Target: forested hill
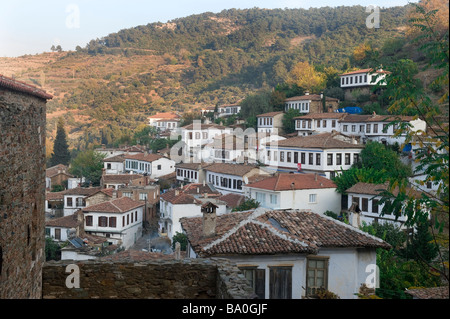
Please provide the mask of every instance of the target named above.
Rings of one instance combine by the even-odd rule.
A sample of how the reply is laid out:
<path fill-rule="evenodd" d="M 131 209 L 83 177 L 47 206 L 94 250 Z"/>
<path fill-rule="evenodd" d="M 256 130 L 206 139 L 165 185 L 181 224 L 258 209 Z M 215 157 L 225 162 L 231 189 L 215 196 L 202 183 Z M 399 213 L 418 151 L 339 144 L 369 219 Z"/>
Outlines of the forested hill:
<path fill-rule="evenodd" d="M 79 46 L 72 52 L 54 53 L 52 58 L 41 64 L 21 69 L 14 74 L 19 79 L 40 85 L 56 97 L 48 103 L 48 125 L 49 137 L 54 132 L 56 119 L 60 114 L 65 116 L 72 145 L 84 147 L 90 144 L 109 143 L 124 133 L 131 132 L 151 114 L 164 110 L 176 110 L 181 112 L 203 106 L 212 106 L 224 103 L 233 103 L 262 88 L 272 88 L 285 81 L 290 70 L 298 61 L 306 61 L 318 68 L 332 67 L 341 72 L 353 67 L 360 67 L 352 59 L 355 48 L 364 44 L 374 48 L 382 48 L 386 41 L 403 36 L 407 7 L 397 7 L 380 9 L 381 28 L 372 30 L 365 25 L 368 14 L 363 6 L 341 7 L 334 8 L 286 9 L 269 10 L 256 8 L 245 10 L 225 10 L 219 13 L 206 13 L 173 20 L 167 23 L 154 23 L 123 30 L 89 42 L 85 47 Z M 15 58 L 26 62 L 27 57 Z"/>

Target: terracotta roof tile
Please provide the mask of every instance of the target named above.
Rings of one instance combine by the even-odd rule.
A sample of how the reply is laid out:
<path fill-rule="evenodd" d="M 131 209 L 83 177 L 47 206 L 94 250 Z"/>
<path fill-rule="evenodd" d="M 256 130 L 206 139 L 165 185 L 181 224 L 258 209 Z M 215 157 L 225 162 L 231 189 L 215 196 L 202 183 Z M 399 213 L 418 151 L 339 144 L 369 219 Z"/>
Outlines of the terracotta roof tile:
<path fill-rule="evenodd" d="M 191 245 L 195 252 L 201 257 L 206 257 L 216 255 L 225 255 L 248 254 L 253 255 L 272 254 L 307 253 L 316 254 L 320 248 L 343 247 L 365 247 L 390 249 L 390 245 L 380 239 L 363 232 L 353 227 L 328 217 L 320 215 L 310 211 L 290 210 L 277 210 L 273 211 L 261 209 L 257 210 L 224 214 L 216 216 L 216 235 L 209 237 L 204 237 L 202 233 L 202 217 L 182 218 L 180 221 Z"/>
<path fill-rule="evenodd" d="M 72 176 L 72 175 L 68 173 L 68 167 L 62 164 L 59 164 L 52 167 L 46 169 L 46 177 L 51 177 L 55 176 L 59 174 L 66 174 L 64 175 Z"/>
<path fill-rule="evenodd" d="M 284 100 L 288 102 L 290 101 L 307 100 L 318 101 L 322 100 L 322 97 L 320 95 L 316 94 L 310 94 L 308 95 L 296 96 L 289 98 L 288 98 Z M 326 101 L 340 101 L 336 98 L 328 97 L 324 97 L 326 98 Z"/>
<path fill-rule="evenodd" d="M 278 147 L 286 147 L 309 148 L 318 148 L 322 149 L 337 148 L 364 148 L 364 146 L 360 144 L 354 144 L 343 141 L 338 139 L 337 137 L 342 134 L 333 132 L 329 133 L 324 133 L 312 135 L 304 136 L 300 136 L 289 138 L 284 140 L 280 140 L 274 143 L 267 143 L 268 146 L 278 145 Z"/>
<path fill-rule="evenodd" d="M 142 153 L 138 153 L 140 154 L 129 155 L 125 155 L 125 159 L 139 160 L 140 161 L 152 162 L 165 157 L 162 156 L 157 154 Z"/>
<path fill-rule="evenodd" d="M 72 228 L 76 228 L 78 223 L 77 219 L 79 214 L 75 213 L 70 215 L 58 218 L 56 218 L 49 220 L 45 222 L 45 226 L 54 227 Z"/>
<path fill-rule="evenodd" d="M 332 181 L 324 177 L 315 174 L 289 173 L 281 173 L 281 174 L 247 185 L 248 187 L 264 189 L 268 190 L 279 191 L 309 189 L 317 189 L 332 188 L 336 188 L 336 184 Z"/>
<path fill-rule="evenodd" d="M 449 286 L 443 286 L 441 287 L 422 288 L 408 289 L 404 292 L 418 299 L 449 299 Z"/>
<path fill-rule="evenodd" d="M 118 183 L 131 184 L 133 180 L 139 179 L 143 177 L 143 175 L 139 174 L 107 174 L 102 176 L 103 183 Z"/>
<path fill-rule="evenodd" d="M 103 159 L 103 162 L 124 162 L 125 160 L 125 155 L 121 154 L 122 155 L 118 155 L 110 157 Z"/>
<path fill-rule="evenodd" d="M 7 88 L 16 91 L 28 94 L 44 99 L 51 99 L 54 97 L 53 96 L 45 92 L 45 91 L 34 86 L 2 75 L 0 73 L 0 87 Z"/>
<path fill-rule="evenodd" d="M 146 205 L 141 201 L 135 201 L 128 197 L 121 197 L 116 199 L 94 205 L 89 206 L 83 209 L 83 212 L 97 212 L 118 213 L 123 213 L 131 210 Z"/>
<path fill-rule="evenodd" d="M 148 119 L 177 119 L 181 118 L 181 116 L 175 113 L 171 112 L 162 112 L 160 113 L 159 113 L 149 116 Z"/>
<path fill-rule="evenodd" d="M 243 195 L 231 193 L 225 195 L 223 195 L 218 198 L 220 200 L 225 202 L 228 207 L 234 208 L 242 204 L 245 200 L 245 196 Z"/>
<path fill-rule="evenodd" d="M 211 124 L 209 124 L 193 123 L 182 127 L 182 129 L 187 130 L 191 130 L 196 129 L 203 130 L 212 129 L 223 130 L 227 127 L 213 123 Z"/>
<path fill-rule="evenodd" d="M 256 117 L 273 117 L 277 115 L 285 113 L 282 111 L 277 111 L 275 112 L 270 112 L 257 115 Z"/>
<path fill-rule="evenodd" d="M 255 169 L 258 169 L 258 167 L 254 165 L 239 164 L 225 163 L 215 163 L 205 168 L 206 171 L 231 175 L 239 176 L 243 176 Z"/>

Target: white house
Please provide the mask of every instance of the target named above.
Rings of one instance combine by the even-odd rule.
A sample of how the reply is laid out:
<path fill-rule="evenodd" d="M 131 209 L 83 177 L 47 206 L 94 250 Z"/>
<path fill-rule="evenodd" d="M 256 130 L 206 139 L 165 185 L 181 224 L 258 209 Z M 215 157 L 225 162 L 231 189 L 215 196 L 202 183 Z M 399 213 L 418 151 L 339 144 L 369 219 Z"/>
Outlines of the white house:
<path fill-rule="evenodd" d="M 125 170 L 124 166 L 125 158 L 123 154 L 106 158 L 103 160 L 104 164 L 105 173 L 108 174 L 122 174 L 126 171 Z"/>
<path fill-rule="evenodd" d="M 384 71 L 381 69 L 375 71 L 369 68 L 370 69 L 362 69 L 354 71 L 344 73 L 339 75 L 340 79 L 340 88 L 352 88 L 372 86 L 379 84 L 380 85 L 386 85 L 385 76 L 390 72 Z"/>
<path fill-rule="evenodd" d="M 339 100 L 335 98 L 323 96 L 323 94 L 310 94 L 306 91 L 305 95 L 299 96 L 290 97 L 285 100 L 285 111 L 292 109 L 294 109 L 303 114 L 312 113 L 334 112 L 338 108 Z M 325 103 L 325 110 L 324 110 L 324 101 Z"/>
<path fill-rule="evenodd" d="M 179 127 L 178 126 L 180 119 L 181 121 L 181 116 L 173 112 L 161 112 L 148 117 L 148 125 L 155 127 L 158 131 L 174 130 Z"/>
<path fill-rule="evenodd" d="M 257 115 L 257 132 L 260 133 L 265 132 L 271 134 L 282 134 L 283 130 L 283 127 L 282 120 L 284 116 L 284 112 L 280 111 L 276 112 L 270 112 L 262 114 Z"/>
<path fill-rule="evenodd" d="M 301 171 L 307 173 L 317 173 L 331 179 L 342 170 L 350 169 L 351 165 L 359 160 L 359 155 L 364 146 L 360 144 L 356 144 L 356 141 L 350 143 L 348 138 L 336 132 L 304 136 L 299 136 L 279 141 L 276 143 L 267 143 L 265 164 L 274 170 L 281 171 Z"/>
<path fill-rule="evenodd" d="M 194 123 L 188 125 L 181 128 L 181 140 L 184 145 L 186 154 L 190 156 L 194 156 L 200 160 L 205 160 L 202 158 L 209 158 L 210 154 L 209 148 L 203 155 L 202 150 L 205 145 L 213 142 L 214 137 L 221 135 L 225 133 L 231 133 L 232 129 L 220 125 L 214 124 L 202 124 L 200 121 L 194 120 Z"/>
<path fill-rule="evenodd" d="M 222 214 L 227 212 L 227 206 L 226 202 L 221 201 L 217 198 L 221 196 L 221 194 L 208 184 L 188 184 L 181 188 L 173 189 L 160 195 L 160 209 L 159 232 L 164 235 L 166 234 L 171 239 L 177 232 L 181 233 L 182 231 L 179 220 L 184 217 L 200 215 L 202 206 L 206 203 L 212 203 L 217 206 L 217 213 Z"/>
<path fill-rule="evenodd" d="M 175 172 L 175 161 L 156 154 L 149 154 L 146 152 L 134 155 L 125 155 L 125 171 L 134 173 L 139 174 L 147 175 L 154 179 Z"/>
<path fill-rule="evenodd" d="M 78 219 L 78 215 L 79 214 L 75 213 L 70 215 L 62 217 L 52 219 L 45 221 L 45 233 L 46 237 L 49 237 L 58 242 L 63 242 L 67 241 L 71 237 L 77 235 L 77 229 L 79 220 Z"/>
<path fill-rule="evenodd" d="M 142 235 L 143 224 L 143 211 L 145 203 L 141 201 L 135 201 L 128 197 L 120 197 L 109 201 L 89 206 L 83 209 L 84 219 L 84 230 L 86 233 L 107 238 L 111 244 L 121 246 L 127 249 L 133 245 Z"/>
<path fill-rule="evenodd" d="M 360 225 L 364 222 L 367 224 L 372 224 L 373 222 L 384 223 L 392 223 L 399 227 L 403 228 L 405 223 L 407 220 L 407 216 L 402 215 L 397 218 L 392 214 L 382 214 L 384 204 L 380 203 L 381 197 L 380 193 L 383 191 L 388 189 L 388 183 L 382 184 L 372 184 L 359 182 L 346 190 L 348 197 L 349 220 L 356 226 Z M 408 191 L 414 194 L 418 197 L 420 197 L 420 191 L 412 189 L 408 189 Z M 395 189 L 392 194 L 395 195 L 399 191 Z M 355 212 L 356 210 L 360 211 L 359 215 Z M 355 204 L 352 209 L 353 202 Z"/>
<path fill-rule="evenodd" d="M 206 212 L 200 217 L 182 218 L 181 223 L 188 240 L 188 258 L 220 257 L 229 259 L 242 270 L 260 299 L 297 299 L 314 297 L 319 289 L 326 289 L 336 294 L 342 299 L 357 299 L 356 295 L 365 284 L 376 286 L 373 273 L 376 268 L 376 248 L 390 249 L 390 245 L 379 239 L 334 219 L 310 211 L 300 210 L 271 210 L 260 208 L 259 209 L 222 215 Z"/>
<path fill-rule="evenodd" d="M 305 136 L 320 133 L 328 133 L 334 130 L 341 133 L 340 122 L 348 113 L 342 113 L 330 112 L 328 113 L 312 113 L 297 117 L 294 118 L 295 124 L 295 128 L 299 136 Z"/>
<path fill-rule="evenodd" d="M 84 188 L 78 187 L 71 189 L 67 190 L 63 192 L 64 198 L 63 202 L 64 204 L 64 216 L 72 215 L 78 210 L 86 207 L 86 198 L 96 193 L 97 192 L 101 191 L 101 187 L 94 187 Z"/>
<path fill-rule="evenodd" d="M 94 151 L 105 156 L 105 158 L 113 157 L 115 156 L 127 154 L 128 155 L 134 155 L 139 153 L 143 153 L 146 149 L 144 147 L 137 145 L 133 145 L 135 146 L 129 146 L 118 148 L 107 148 L 103 146 L 103 147 L 95 149 Z"/>
<path fill-rule="evenodd" d="M 204 162 L 200 163 L 180 163 L 176 164 L 176 179 L 181 182 L 190 183 L 202 183 L 206 180 L 204 168 L 212 164 L 213 163 L 207 163 Z"/>
<path fill-rule="evenodd" d="M 210 149 L 210 156 L 209 160 L 215 162 L 238 162 L 243 163 L 246 156 L 247 158 L 247 152 L 244 138 L 233 134 L 222 134 L 214 137 L 213 142 L 207 145 Z"/>
<path fill-rule="evenodd" d="M 231 104 L 229 105 L 222 105 L 218 107 L 218 117 L 222 117 L 227 116 L 236 115 L 240 112 L 241 108 L 242 107 L 238 104 Z"/>
<path fill-rule="evenodd" d="M 243 164 L 221 163 L 214 163 L 204 168 L 206 172 L 206 182 L 211 184 L 219 191 L 223 194 L 234 193 L 243 194 L 243 185 L 248 184 L 249 178 L 260 175 L 269 175 L 269 173 L 261 168 L 257 167 L 253 165 Z"/>
<path fill-rule="evenodd" d="M 247 198 L 253 199 L 259 202 L 261 207 L 272 209 L 309 209 L 318 213 L 322 214 L 327 211 L 331 211 L 339 215 L 341 208 L 341 195 L 335 191 L 337 187 L 332 181 L 317 174 L 287 173 L 280 173 L 280 174 L 244 186 L 244 193 Z"/>

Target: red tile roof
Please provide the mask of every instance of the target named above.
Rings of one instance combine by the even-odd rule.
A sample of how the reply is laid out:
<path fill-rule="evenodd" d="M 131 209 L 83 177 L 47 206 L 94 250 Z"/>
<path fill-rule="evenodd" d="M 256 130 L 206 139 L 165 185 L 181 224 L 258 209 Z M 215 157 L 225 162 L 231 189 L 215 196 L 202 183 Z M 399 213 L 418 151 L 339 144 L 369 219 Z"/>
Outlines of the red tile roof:
<path fill-rule="evenodd" d="M 52 167 L 46 169 L 46 177 L 53 177 L 59 174 L 64 174 L 69 176 L 73 176 L 72 175 L 68 173 L 68 167 L 62 164 L 59 164 Z"/>
<path fill-rule="evenodd" d="M 160 113 L 159 113 L 149 116 L 148 119 L 177 119 L 181 118 L 181 116 L 175 113 L 171 112 L 162 112 Z"/>
<path fill-rule="evenodd" d="M 140 154 L 130 155 L 125 155 L 125 159 L 139 160 L 140 161 L 152 162 L 165 157 L 162 156 L 157 154 L 142 153 L 138 153 Z"/>
<path fill-rule="evenodd" d="M 177 204 L 197 204 L 202 205 L 203 203 L 190 194 L 183 193 L 178 190 L 173 189 L 168 191 L 167 192 L 160 195 L 160 198 L 165 201 L 176 205 Z"/>
<path fill-rule="evenodd" d="M 146 205 L 141 201 L 135 201 L 128 197 L 122 197 L 109 201 L 89 206 L 83 209 L 83 212 L 95 212 L 116 213 L 122 213 L 127 212 L 131 210 Z"/>
<path fill-rule="evenodd" d="M 382 73 L 380 74 L 387 73 L 385 74 L 391 73 L 388 71 L 378 70 L 375 72 L 373 72 L 373 69 L 371 68 L 367 68 L 369 69 L 362 69 L 348 72 L 341 74 L 340 75 L 340 76 L 356 74 L 364 73 Z"/>
<path fill-rule="evenodd" d="M 257 115 L 256 117 L 273 117 L 277 115 L 285 113 L 283 111 L 279 111 L 277 112 L 270 112 L 262 114 Z"/>
<path fill-rule="evenodd" d="M 294 117 L 294 119 L 310 119 L 308 120 L 315 119 L 341 119 L 345 118 L 348 114 L 348 113 L 326 112 L 328 113 L 309 113 L 305 115 L 301 116 Z"/>
<path fill-rule="evenodd" d="M 257 166 L 244 164 L 222 163 L 215 163 L 205 168 L 206 171 L 230 175 L 241 176 L 243 176 L 247 174 L 253 170 L 258 168 Z"/>
<path fill-rule="evenodd" d="M 245 196 L 243 195 L 231 193 L 225 195 L 223 195 L 218 198 L 220 200 L 225 202 L 228 207 L 234 208 L 242 204 L 245 200 Z"/>
<path fill-rule="evenodd" d="M 210 124 L 193 123 L 182 127 L 182 129 L 189 130 L 197 129 L 202 130 L 212 129 L 223 130 L 227 127 L 220 125 L 214 123 Z"/>
<path fill-rule="evenodd" d="M 103 183 L 114 183 L 131 184 L 133 180 L 143 178 L 143 175 L 139 174 L 107 174 L 102 176 L 102 179 Z"/>
<path fill-rule="evenodd" d="M 317 254 L 320 248 L 343 247 L 351 247 L 382 248 L 389 249 L 390 245 L 380 239 L 363 232 L 353 227 L 328 217 L 320 215 L 310 211 L 290 210 L 277 210 L 273 211 L 261 209 L 251 211 L 224 214 L 216 216 L 216 232 L 214 236 L 204 237 L 202 233 L 202 217 L 181 218 L 180 221 L 194 251 L 201 257 L 228 255 L 251 255 L 304 253 L 309 254 Z"/>
<path fill-rule="evenodd" d="M 303 136 L 299 136 L 277 141 L 275 142 L 266 143 L 266 145 L 271 146 L 285 147 L 306 148 L 317 148 L 321 149 L 340 148 L 364 148 L 364 146 L 360 144 L 354 144 L 343 141 L 336 138 L 343 134 L 341 134 L 334 132 Z"/>
<path fill-rule="evenodd" d="M 249 187 L 262 189 L 276 191 L 298 190 L 307 189 L 315 189 L 336 188 L 336 184 L 332 181 L 324 177 L 320 176 L 316 174 L 288 173 L 281 173 L 281 174 L 247 185 Z"/>
<path fill-rule="evenodd" d="M 45 226 L 54 227 L 72 228 L 76 228 L 78 223 L 78 213 L 75 213 L 70 215 L 58 218 L 56 218 L 49 220 L 45 222 Z"/>
<path fill-rule="evenodd" d="M 322 100 L 322 97 L 320 95 L 316 94 L 310 94 L 308 95 L 296 96 L 289 98 L 285 99 L 286 102 L 303 100 L 320 101 Z M 325 97 L 326 101 L 339 101 L 337 98 L 327 97 Z"/>
<path fill-rule="evenodd" d="M 0 87 L 1 87 L 16 91 L 23 93 L 29 94 L 36 97 L 44 99 L 51 99 L 54 97 L 53 96 L 45 92 L 45 91 L 34 86 L 2 75 L 0 73 Z"/>

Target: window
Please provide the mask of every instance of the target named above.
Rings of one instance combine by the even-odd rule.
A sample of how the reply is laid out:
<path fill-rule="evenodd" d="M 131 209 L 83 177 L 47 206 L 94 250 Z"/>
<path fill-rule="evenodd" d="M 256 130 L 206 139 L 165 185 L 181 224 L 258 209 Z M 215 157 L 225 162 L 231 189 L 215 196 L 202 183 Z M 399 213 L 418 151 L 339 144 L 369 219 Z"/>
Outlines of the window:
<path fill-rule="evenodd" d="M 114 228 L 116 227 L 116 217 L 109 217 L 109 227 Z"/>
<path fill-rule="evenodd" d="M 93 226 L 93 216 L 86 216 L 85 221 L 85 225 L 88 226 Z"/>
<path fill-rule="evenodd" d="M 316 203 L 317 195 L 318 194 L 309 194 L 309 203 Z"/>
<path fill-rule="evenodd" d="M 333 165 L 333 154 L 327 154 L 327 165 Z"/>
<path fill-rule="evenodd" d="M 255 293 L 258 297 L 260 299 L 265 299 L 265 269 L 259 269 L 252 267 L 242 267 L 240 269 L 244 276 L 249 282 Z"/>
<path fill-rule="evenodd" d="M 285 156 L 284 151 L 281 151 L 280 154 L 280 161 L 283 162 L 284 162 L 284 154 Z"/>
<path fill-rule="evenodd" d="M 316 127 L 319 128 L 320 128 L 320 120 L 316 120 Z"/>
<path fill-rule="evenodd" d="M 239 180 L 237 182 L 237 189 L 241 190 L 242 188 L 242 182 L 243 181 Z"/>
<path fill-rule="evenodd" d="M 292 153 L 291 152 L 287 152 L 287 162 L 290 163 L 292 162 Z"/>
<path fill-rule="evenodd" d="M 357 163 L 359 160 L 359 154 L 355 153 L 354 155 L 353 153 L 353 163 Z"/>
<path fill-rule="evenodd" d="M 332 128 L 335 128 L 336 126 L 336 120 L 332 120 L 331 122 Z"/>
<path fill-rule="evenodd" d="M 57 240 L 61 240 L 61 229 L 59 228 L 55 228 L 55 239 Z"/>
<path fill-rule="evenodd" d="M 123 191 L 122 196 L 131 198 L 132 196 L 132 192 L 124 192 Z"/>
<path fill-rule="evenodd" d="M 298 161 L 298 152 L 294 152 L 294 163 L 296 163 L 297 165 Z"/>
<path fill-rule="evenodd" d="M 270 267 L 269 278 L 269 299 L 292 299 L 292 267 Z"/>
<path fill-rule="evenodd" d="M 73 206 L 72 197 L 68 197 L 67 200 L 67 205 L 68 207 L 72 207 Z"/>
<path fill-rule="evenodd" d="M 360 125 L 360 131 L 359 129 L 360 133 L 364 133 L 365 130 L 365 126 L 364 125 Z"/>
<path fill-rule="evenodd" d="M 138 219 L 138 213 L 139 212 L 135 211 L 135 221 L 139 220 Z"/>
<path fill-rule="evenodd" d="M 146 193 L 139 193 L 139 200 L 146 200 L 148 196 L 148 194 Z"/>
<path fill-rule="evenodd" d="M 362 198 L 362 211 L 364 212 L 368 212 L 368 199 L 366 198 Z"/>
<path fill-rule="evenodd" d="M 265 195 L 264 193 L 256 192 L 256 201 L 257 201 L 262 205 L 266 204 L 265 203 Z"/>
<path fill-rule="evenodd" d="M 162 166 L 161 165 L 157 165 L 157 170 L 161 170 Z"/>
<path fill-rule="evenodd" d="M 351 131 L 354 132 L 356 132 L 356 125 L 352 125 L 351 127 Z"/>
<path fill-rule="evenodd" d="M 107 169 L 111 169 L 111 163 L 107 163 Z"/>
<path fill-rule="evenodd" d="M 377 199 L 373 199 L 372 202 L 372 213 L 378 213 L 378 201 Z"/>
<path fill-rule="evenodd" d="M 336 165 L 342 165 L 342 155 L 341 153 L 337 153 L 336 156 Z"/>
<path fill-rule="evenodd" d="M 327 289 L 328 265 L 328 259 L 322 258 L 308 258 L 307 263 L 307 273 L 306 288 L 306 292 L 307 296 L 313 296 L 321 289 Z"/>
<path fill-rule="evenodd" d="M 343 132 L 347 132 L 348 130 L 348 125 L 343 125 Z"/>
<path fill-rule="evenodd" d="M 200 134 L 201 133 L 197 132 L 195 134 L 195 139 L 200 139 Z"/>
<path fill-rule="evenodd" d="M 320 164 L 321 158 L 321 154 L 316 154 L 316 165 L 320 165 L 321 163 Z"/>
<path fill-rule="evenodd" d="M 383 130 L 382 128 L 383 133 L 387 133 L 388 129 L 388 124 L 383 124 Z"/>
<path fill-rule="evenodd" d="M 367 124 L 366 127 L 366 133 L 371 133 L 371 124 Z"/>
<path fill-rule="evenodd" d="M 277 161 L 277 151 L 274 151 L 274 161 Z"/>
<path fill-rule="evenodd" d="M 103 216 L 99 216 L 101 217 L 98 217 L 98 226 L 101 227 L 107 227 L 108 222 L 107 217 Z"/>
<path fill-rule="evenodd" d="M 202 132 L 202 137 L 203 139 L 207 139 L 208 135 L 208 133 L 206 132 Z"/>
<path fill-rule="evenodd" d="M 345 153 L 345 165 L 350 165 L 350 153 Z"/>
<path fill-rule="evenodd" d="M 313 153 L 309 153 L 309 165 L 313 165 L 313 156 L 314 154 Z"/>
<path fill-rule="evenodd" d="M 300 155 L 301 164 L 305 164 L 306 162 L 305 157 L 305 153 L 303 152 L 301 152 Z"/>
<path fill-rule="evenodd" d="M 323 125 L 322 123 L 323 128 L 326 128 L 327 126 L 327 121 L 325 120 L 323 120 Z"/>
<path fill-rule="evenodd" d="M 85 199 L 84 198 L 80 198 L 80 197 L 76 199 L 76 203 L 77 207 L 85 207 L 86 205 Z"/>
<path fill-rule="evenodd" d="M 273 204 L 277 204 L 277 200 L 278 196 L 275 194 L 270 194 L 270 203 Z"/>

